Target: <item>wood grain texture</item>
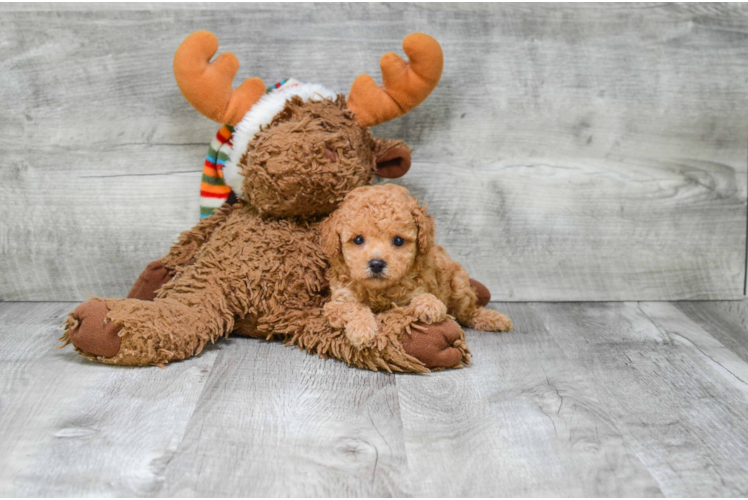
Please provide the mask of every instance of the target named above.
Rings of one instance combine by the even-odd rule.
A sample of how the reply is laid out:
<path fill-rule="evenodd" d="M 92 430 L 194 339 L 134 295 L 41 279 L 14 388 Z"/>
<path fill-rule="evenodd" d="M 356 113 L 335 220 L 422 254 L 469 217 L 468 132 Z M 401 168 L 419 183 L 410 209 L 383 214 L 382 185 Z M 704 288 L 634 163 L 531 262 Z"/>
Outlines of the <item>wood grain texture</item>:
<path fill-rule="evenodd" d="M 575 366 L 592 384 L 610 419 L 616 423 L 628 447 L 641 461 L 657 481 L 665 496 L 745 496 L 748 492 L 748 447 L 746 387 L 740 380 L 748 366 L 734 354 L 725 350 L 721 344 L 670 304 L 652 303 L 602 304 L 537 304 L 532 308 Z"/>
<path fill-rule="evenodd" d="M 735 390 L 742 394 L 742 398 L 748 403 L 748 365 L 743 359 L 698 325 L 696 325 L 674 305 L 657 301 L 656 303 L 641 303 L 640 308 L 658 327 L 661 332 L 668 337 L 673 344 L 683 344 L 689 347 L 689 353 L 693 354 L 701 364 L 711 365 L 714 371 L 723 376 L 724 381 L 734 386 Z"/>
<path fill-rule="evenodd" d="M 741 359 L 748 362 L 748 313 L 748 302 L 744 301 L 696 302 L 677 302 L 673 304 L 692 321 L 707 332 Z"/>
<path fill-rule="evenodd" d="M 243 65 L 238 77 L 259 76 L 269 83 L 289 75 L 346 93 L 355 76 L 368 71 L 378 78 L 377 59 L 388 50 L 398 51 L 404 34 L 424 30 L 439 39 L 445 50 L 445 71 L 440 85 L 425 103 L 405 117 L 377 127 L 374 134 L 402 139 L 416 149 L 413 169 L 400 181 L 429 204 L 437 219 L 439 241 L 501 300 L 641 300 L 741 298 L 745 269 L 748 54 L 748 12 L 744 5 L 525 5 L 380 4 L 226 5 L 5 5 L 0 16 L 0 149 L 0 203 L 4 212 L 0 241 L 0 300 L 82 300 L 87 292 L 122 297 L 144 264 L 160 255 L 182 230 L 197 221 L 199 169 L 216 125 L 199 116 L 181 97 L 171 74 L 171 57 L 180 40 L 197 28 L 217 32 L 223 50 L 234 50 Z"/>
<path fill-rule="evenodd" d="M 130 369 L 91 363 L 80 357 L 69 348 L 63 351 L 54 350 L 64 316 L 75 305 L 70 303 L 0 304 L 0 407 L 0 496 L 151 496 L 160 490 L 163 482 L 163 471 L 174 454 L 216 358 L 216 352 L 210 350 L 189 363 L 176 364 L 168 370 L 153 368 Z"/>
<path fill-rule="evenodd" d="M 255 339 L 240 338 L 224 343 L 211 376 L 175 458 L 171 460 L 165 472 L 166 486 L 160 494 L 164 496 L 232 496 L 238 493 L 249 496 L 302 496 L 345 497 L 351 496 L 386 497 L 403 495 L 402 484 L 408 468 L 405 453 L 395 380 L 393 376 L 350 368 L 339 361 L 324 361 L 299 350 Z"/>
<path fill-rule="evenodd" d="M 166 253 L 184 226 L 179 219 L 194 218 L 201 174 L 193 158 L 206 154 L 203 146 L 182 147 L 137 145 L 113 148 L 120 152 L 60 151 L 39 148 L 35 154 L 40 161 L 48 165 L 43 171 L 23 168 L 25 154 L 10 152 L 7 158 L 19 168 L 0 169 L 0 190 L 17 192 L 19 215 L 2 222 L 0 237 L 4 254 L 0 261 L 1 286 L 5 300 L 63 298 L 85 300 L 89 294 L 124 296 L 147 263 Z M 167 193 L 165 186 L 180 185 L 185 189 Z"/>
<path fill-rule="evenodd" d="M 627 445 L 604 403 L 594 393 L 583 374 L 558 345 L 554 337 L 533 314 L 531 306 L 524 304 L 499 304 L 497 308 L 511 317 L 516 326 L 513 334 L 470 332 L 466 338 L 475 356 L 473 365 L 463 370 L 445 372 L 429 377 L 397 377 L 409 464 L 414 477 L 419 478 L 416 495 L 460 497 L 494 496 L 527 497 L 663 496 L 657 483 Z M 433 460 L 434 456 L 447 456 L 450 460 Z"/>
<path fill-rule="evenodd" d="M 466 331 L 475 357 L 468 368 L 425 375 L 388 375 L 349 368 L 339 361 L 321 359 L 281 345 L 247 338 L 222 339 L 195 358 L 159 368 L 126 368 L 95 364 L 77 356 L 71 349 L 54 350 L 63 317 L 72 303 L 0 303 L 0 495 L 5 496 L 581 496 L 746 496 L 748 492 L 748 362 L 710 333 L 709 313 L 725 305 L 719 328 L 741 322 L 733 303 L 690 303 L 688 316 L 680 303 L 507 303 L 494 306 L 512 316 L 517 330 L 504 334 Z"/>

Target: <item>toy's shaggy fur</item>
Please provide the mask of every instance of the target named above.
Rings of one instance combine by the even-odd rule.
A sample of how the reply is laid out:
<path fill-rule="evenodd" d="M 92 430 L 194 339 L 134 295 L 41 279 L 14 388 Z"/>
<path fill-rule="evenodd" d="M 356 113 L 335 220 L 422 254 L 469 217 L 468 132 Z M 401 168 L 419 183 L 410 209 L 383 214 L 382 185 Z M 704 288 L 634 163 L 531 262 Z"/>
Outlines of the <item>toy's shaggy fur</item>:
<path fill-rule="evenodd" d="M 304 101 L 310 101 L 328 99 L 335 100 L 337 97 L 336 93 L 319 84 L 311 83 L 302 83 L 287 89 L 268 93 L 255 103 L 242 119 L 235 127 L 232 137 L 232 148 L 229 159 L 223 168 L 224 180 L 238 196 L 241 196 L 243 179 L 239 165 L 241 158 L 248 149 L 249 144 L 263 127 L 267 128 L 267 124 L 271 122 L 276 115 L 284 109 L 287 100 L 296 95 Z"/>
<path fill-rule="evenodd" d="M 85 357 L 105 363 L 128 365 L 160 365 L 200 353 L 206 344 L 232 333 L 270 339 L 276 337 L 324 357 L 332 356 L 365 369 L 396 371 L 428 371 L 422 362 L 406 353 L 401 342 L 419 319 L 395 308 L 377 316 L 378 338 L 365 348 L 352 344 L 341 329 L 332 328 L 324 317 L 323 307 L 330 296 L 319 224 L 353 188 L 370 183 L 377 168 L 377 158 L 396 148 L 406 148 L 400 141 L 375 140 L 367 129 L 356 124 L 343 99 L 304 102 L 295 96 L 269 126 L 258 133 L 239 162 L 244 174 L 244 201 L 223 207 L 184 234 L 160 262 L 174 278 L 159 289 L 155 300 L 96 298 L 79 306 L 67 319 L 63 342 L 84 345 L 75 338 L 103 336 L 106 325 L 86 323 L 85 317 L 106 317 L 106 322 L 117 324 L 119 344 L 114 346 L 115 356 L 104 357 L 78 350 Z M 451 360 L 468 362 L 468 351 L 461 332 L 452 345 Z"/>
<path fill-rule="evenodd" d="M 322 225 L 323 244 L 331 265 L 328 273 L 332 295 L 331 301 L 323 307 L 331 326 L 344 327 L 351 342 L 359 348 L 367 348 L 377 340 L 378 327 L 374 314 L 398 307 L 426 323 L 439 323 L 452 314 L 461 325 L 485 331 L 507 331 L 512 329 L 511 319 L 500 313 L 480 306 L 468 274 L 459 263 L 452 261 L 445 250 L 434 242 L 434 221 L 404 187 L 389 185 L 360 187 L 350 192 L 340 206 Z"/>
<path fill-rule="evenodd" d="M 345 101 L 342 95 L 335 100 L 313 101 L 304 102 L 297 96 L 293 96 L 267 127 L 258 132 L 239 162 L 244 179 L 243 192 L 247 200 L 260 214 L 278 217 L 326 215 L 333 210 L 354 187 L 370 184 L 374 176 L 379 143 L 373 139 L 368 129 L 363 129 L 352 118 L 351 113 L 345 110 Z"/>

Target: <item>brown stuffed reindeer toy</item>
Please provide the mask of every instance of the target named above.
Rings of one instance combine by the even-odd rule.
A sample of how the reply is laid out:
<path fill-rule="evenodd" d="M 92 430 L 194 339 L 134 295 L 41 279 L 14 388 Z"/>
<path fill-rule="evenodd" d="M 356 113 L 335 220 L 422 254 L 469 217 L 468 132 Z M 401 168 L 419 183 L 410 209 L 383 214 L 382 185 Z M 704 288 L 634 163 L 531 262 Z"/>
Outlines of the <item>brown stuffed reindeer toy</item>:
<path fill-rule="evenodd" d="M 421 103 L 436 86 L 442 71 L 442 48 L 428 35 L 410 34 L 402 42 L 409 64 L 390 52 L 381 59 L 383 87 L 377 86 L 368 74 L 355 79 L 347 100 L 317 84 L 299 84 L 267 94 L 262 80 L 251 77 L 234 91 L 231 84 L 239 65 L 234 55 L 226 52 L 210 63 L 219 43 L 210 32 L 196 32 L 183 41 L 174 58 L 175 77 L 188 102 L 209 118 L 235 127 L 232 158 L 226 165 L 227 181 L 239 198 L 232 204 L 226 203 L 181 236 L 166 256 L 148 265 L 125 300 L 95 298 L 83 303 L 69 315 L 62 340 L 88 359 L 119 365 L 160 365 L 199 354 L 205 345 L 231 333 L 268 339 L 278 338 L 324 357 L 334 357 L 356 366 L 373 370 L 422 371 L 436 367 L 452 367 L 469 360 L 462 329 L 452 319 L 430 326 L 396 308 L 377 316 L 379 335 L 375 344 L 365 347 L 351 345 L 342 330 L 330 327 L 322 311 L 330 296 L 318 226 L 352 189 L 372 183 L 374 175 L 391 178 L 402 176 L 410 166 L 410 150 L 403 142 L 372 138 L 369 127 L 403 115 Z M 487 289 L 475 283 L 487 303 Z"/>

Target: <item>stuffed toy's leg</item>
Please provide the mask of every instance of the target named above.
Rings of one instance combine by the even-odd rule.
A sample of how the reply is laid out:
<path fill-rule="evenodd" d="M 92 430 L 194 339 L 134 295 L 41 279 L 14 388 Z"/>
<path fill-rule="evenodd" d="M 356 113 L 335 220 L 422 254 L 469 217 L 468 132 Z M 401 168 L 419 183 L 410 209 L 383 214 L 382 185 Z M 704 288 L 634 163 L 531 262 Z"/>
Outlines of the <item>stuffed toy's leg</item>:
<path fill-rule="evenodd" d="M 323 309 L 319 307 L 304 311 L 293 312 L 279 321 L 248 324 L 243 322 L 236 333 L 250 336 L 271 338 L 278 335 L 283 336 L 288 344 L 297 346 L 323 358 L 334 357 L 354 366 L 375 371 L 382 370 L 390 372 L 426 372 L 430 369 L 456 367 L 469 363 L 470 352 L 465 342 L 463 331 L 455 321 L 448 320 L 432 325 L 419 323 L 417 319 L 406 314 L 403 309 L 394 309 L 377 315 L 378 331 L 376 344 L 370 348 L 358 349 L 350 342 L 343 329 L 332 328 L 325 319 Z"/>
<path fill-rule="evenodd" d="M 84 357 L 105 363 L 127 365 L 162 365 L 171 361 L 184 359 L 200 353 L 207 342 L 213 342 L 233 329 L 235 317 L 241 309 L 242 295 L 240 290 L 236 290 L 230 298 L 226 296 L 219 280 L 206 275 L 205 266 L 198 263 L 181 269 L 180 274 L 159 292 L 159 297 L 152 301 L 133 299 L 94 299 L 83 303 L 70 314 L 65 325 L 66 329 L 61 339 L 65 345 L 71 342 Z"/>
<path fill-rule="evenodd" d="M 199 261 L 180 266 L 178 275 L 159 289 L 159 296 L 154 300 L 96 298 L 83 303 L 70 314 L 65 325 L 65 331 L 61 339 L 65 345 L 72 343 L 81 354 L 87 358 L 110 364 L 135 365 L 162 365 L 170 361 L 184 359 L 200 352 L 207 342 L 213 342 L 233 330 L 235 318 L 244 313 L 244 306 L 248 301 L 245 288 L 238 286 L 229 292 L 221 276 L 213 272 L 210 262 Z M 188 243 L 200 237 L 200 232 L 193 230 L 180 235 L 180 242 Z M 186 252 L 181 252 L 181 262 L 185 262 Z M 174 259 L 174 254 L 169 254 L 164 260 Z M 205 218 L 197 228 L 204 229 Z"/>
<path fill-rule="evenodd" d="M 452 319 L 448 319 L 439 323 L 429 324 L 418 322 L 410 324 L 410 328 L 402 332 L 401 342 L 404 351 L 409 355 L 419 360 L 429 369 L 449 368 L 464 364 L 469 364 L 470 351 L 467 346 L 463 330 L 457 322 Z M 491 295 L 489 290 L 480 282 L 470 279 L 470 285 L 476 294 L 480 306 L 486 306 L 490 301 Z"/>
<path fill-rule="evenodd" d="M 215 210 L 212 215 L 203 219 L 193 228 L 180 234 L 178 240 L 164 257 L 148 264 L 131 289 L 127 297 L 137 299 L 151 301 L 155 298 L 158 289 L 173 278 L 178 268 L 192 263 L 197 252 L 219 226 L 224 223 L 234 208 L 231 204 L 224 204 L 223 206 Z"/>
<path fill-rule="evenodd" d="M 109 364 L 130 365 L 163 365 L 171 361 L 184 359 L 200 353 L 207 342 L 214 342 L 233 326 L 233 319 L 210 307 L 203 308 L 191 306 L 174 299 L 160 299 L 153 301 L 143 301 L 135 299 L 101 299 L 97 298 L 83 303 L 70 314 L 65 325 L 66 329 L 61 339 L 65 345 L 72 342 L 79 353 L 89 359 Z"/>

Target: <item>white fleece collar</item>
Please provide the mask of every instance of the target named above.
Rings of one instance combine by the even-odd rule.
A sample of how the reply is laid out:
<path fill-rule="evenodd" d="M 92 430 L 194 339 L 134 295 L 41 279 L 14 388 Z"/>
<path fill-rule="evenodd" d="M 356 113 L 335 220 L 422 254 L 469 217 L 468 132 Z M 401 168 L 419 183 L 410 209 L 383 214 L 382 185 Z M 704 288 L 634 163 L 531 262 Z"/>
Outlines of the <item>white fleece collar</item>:
<path fill-rule="evenodd" d="M 243 177 L 238 166 L 238 162 L 247 150 L 249 144 L 261 127 L 270 123 L 276 115 L 282 111 L 285 106 L 286 101 L 295 95 L 300 97 L 304 102 L 336 98 L 337 94 L 320 84 L 306 83 L 300 83 L 290 80 L 277 90 L 264 95 L 259 101 L 252 106 L 235 128 L 232 137 L 232 149 L 228 160 L 223 169 L 224 180 L 231 188 L 238 197 L 242 197 L 242 189 Z"/>

